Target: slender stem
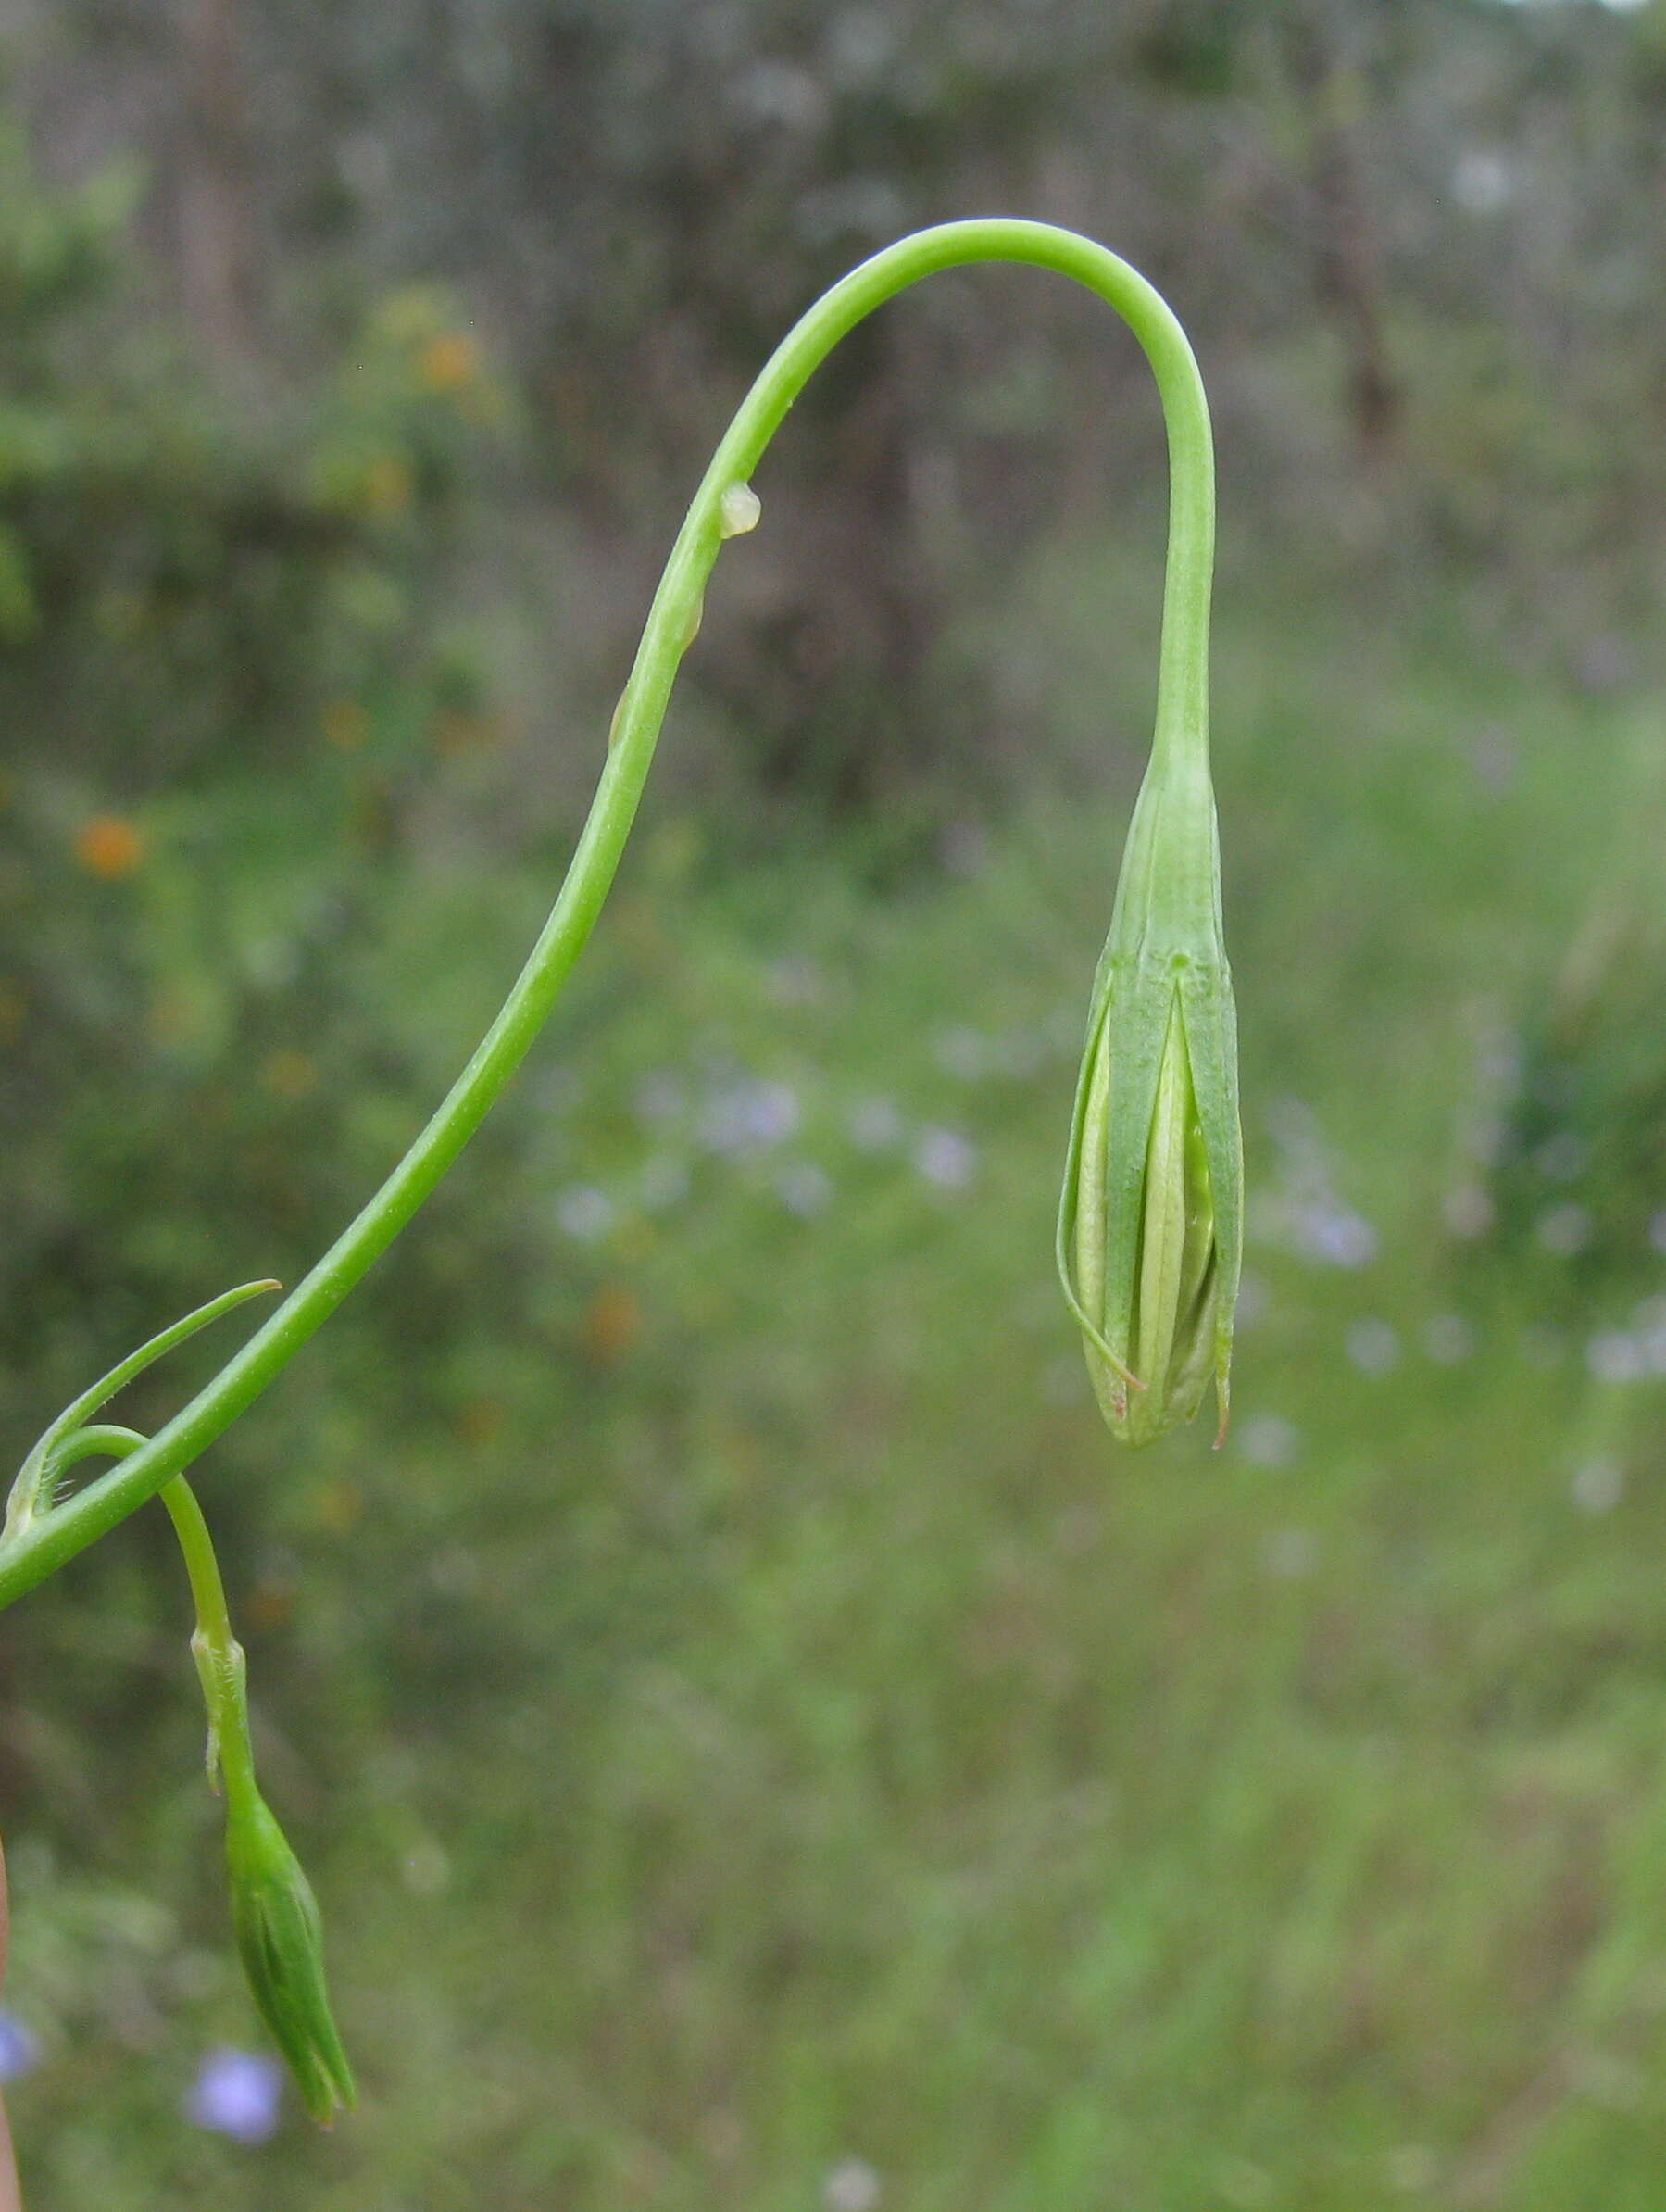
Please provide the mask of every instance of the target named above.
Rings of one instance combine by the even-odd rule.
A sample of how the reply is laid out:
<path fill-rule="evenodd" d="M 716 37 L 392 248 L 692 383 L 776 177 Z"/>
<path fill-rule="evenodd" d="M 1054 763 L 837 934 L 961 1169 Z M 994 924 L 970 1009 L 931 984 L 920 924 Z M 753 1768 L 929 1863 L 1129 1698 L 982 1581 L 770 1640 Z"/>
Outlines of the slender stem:
<path fill-rule="evenodd" d="M 234 1802 L 256 1792 L 252 1746 L 247 1721 L 244 1655 L 232 1626 L 225 1590 L 208 1527 L 194 1491 L 182 1476 L 167 1479 L 157 1493 L 172 1522 L 190 1585 L 195 1617 L 192 1645 L 208 1709 L 212 1766 L 217 1763 L 223 1773 L 228 1794 Z M 81 1459 L 106 1454 L 121 1461 L 144 1447 L 147 1440 L 139 1431 L 105 1423 L 78 1430 L 53 1457 L 50 1472 L 53 1479 Z"/>
<path fill-rule="evenodd" d="M 50 1511 L 56 1479 L 54 1470 L 66 1464 L 65 1445 L 100 1407 L 154 1363 L 203 1328 L 253 1297 L 280 1289 L 276 1280 L 266 1279 L 234 1288 L 186 1315 L 135 1350 L 65 1408 L 44 1431 L 23 1463 L 6 1502 L 4 1528 L 0 1533 L 0 1553 L 44 1511 Z M 69 1454 L 70 1459 L 86 1455 L 85 1451 Z M 135 1431 L 110 1432 L 132 1437 Z"/>
<path fill-rule="evenodd" d="M 192 1644 L 208 1708 L 211 1750 L 209 1773 L 217 1762 L 232 1805 L 249 1803 L 257 1794 L 252 1743 L 248 1728 L 244 1655 L 232 1628 L 224 1589 L 207 1527 L 195 1495 L 182 1477 L 170 1477 L 157 1493 L 172 1522 L 185 1565 L 197 1616 Z"/>
<path fill-rule="evenodd" d="M 157 1493 L 172 1522 L 186 1569 L 195 1608 L 198 1629 L 214 1649 L 225 1651 L 234 1642 L 224 1590 L 206 1521 L 194 1493 L 182 1477 L 172 1477 Z"/>
<path fill-rule="evenodd" d="M 1171 474 L 1170 527 L 1153 760 L 1163 765 L 1207 760 L 1207 646 L 1214 522 L 1212 444 L 1202 381 L 1182 328 L 1159 294 L 1120 258 L 1084 237 L 1041 223 L 993 218 L 943 225 L 908 237 L 862 263 L 808 310 L 771 357 L 745 399 L 696 492 L 657 589 L 618 713 L 597 790 L 553 912 L 495 1021 L 439 1109 L 378 1192 L 258 1332 L 169 1423 L 120 1464 L 0 1548 L 0 1606 L 12 1602 L 128 1514 L 210 1445 L 278 1374 L 394 1239 L 458 1154 L 530 1048 L 590 934 L 614 876 L 638 806 L 680 660 L 695 632 L 706 582 L 724 538 L 723 492 L 746 481 L 808 376 L 855 324 L 906 286 L 940 269 L 991 260 L 1028 263 L 1077 281 L 1110 305 L 1131 327 L 1154 370 L 1166 421 Z"/>

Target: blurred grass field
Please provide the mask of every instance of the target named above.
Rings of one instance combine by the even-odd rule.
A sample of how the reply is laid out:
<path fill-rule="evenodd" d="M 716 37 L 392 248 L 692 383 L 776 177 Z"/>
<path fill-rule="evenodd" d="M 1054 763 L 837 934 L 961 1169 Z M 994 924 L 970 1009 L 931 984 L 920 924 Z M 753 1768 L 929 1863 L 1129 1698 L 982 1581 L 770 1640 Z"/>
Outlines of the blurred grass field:
<path fill-rule="evenodd" d="M 161 1528 L 130 1528 L 20 1614 L 6 1650 L 38 1788 L 13 1831 L 16 2005 L 31 2005 L 44 2059 L 11 2093 L 32 2206 L 134 2212 L 164 2203 L 326 2212 L 1064 2212 L 1505 2206 L 1522 2212 L 1656 2212 L 1666 2200 L 1666 1583 L 1660 1379 L 1605 1380 L 1587 1354 L 1600 1294 L 1567 1308 L 1568 1255 L 1488 1229 L 1484 1136 L 1509 1037 L 1549 987 L 1625 832 L 1645 718 L 1635 699 L 1511 673 L 1456 593 L 1382 609 L 1232 555 L 1221 592 L 1216 736 L 1253 1207 L 1233 1429 L 1120 1456 L 1100 1428 L 1051 1271 L 1052 1213 L 1080 1028 L 1143 743 L 1144 600 L 1103 547 L 1077 542 L 1035 562 L 1014 599 L 1057 673 L 1059 760 L 1107 760 L 1098 797 L 1037 796 L 951 838 L 949 867 L 896 871 L 868 832 L 763 836 L 653 799 L 596 941 L 496 1128 L 414 1238 L 420 1299 L 395 1257 L 201 1472 L 245 1632 L 266 1780 L 319 1884 L 363 2111 L 326 2138 L 292 2110 L 271 2145 L 242 2151 L 182 2125 L 178 2102 L 205 2047 L 257 2040 L 228 1947 L 175 1574 Z M 345 1192 L 368 1188 L 472 1042 L 555 887 L 556 851 L 485 873 L 443 838 L 377 877 L 345 938 L 385 1085 L 344 1116 L 251 1066 L 274 1145 L 337 1145 Z M 283 1259 L 224 1231 L 152 1222 L 184 1302 Z M 1662 1192 L 1635 1194 L 1641 1289 L 1660 1288 L 1647 1228 Z M 119 1135 L 139 1154 L 178 1143 L 159 1106 Z M 130 936 L 161 928 L 140 871 Z"/>

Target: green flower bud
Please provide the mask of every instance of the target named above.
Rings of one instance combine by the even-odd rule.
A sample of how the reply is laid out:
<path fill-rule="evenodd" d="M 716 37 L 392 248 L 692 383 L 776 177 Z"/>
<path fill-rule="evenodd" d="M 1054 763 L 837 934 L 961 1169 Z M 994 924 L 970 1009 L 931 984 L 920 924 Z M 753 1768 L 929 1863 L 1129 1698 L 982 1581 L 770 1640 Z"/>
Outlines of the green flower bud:
<path fill-rule="evenodd" d="M 1082 1328 L 1091 1380 L 1105 1417 L 1120 1441 L 1143 1445 L 1194 1416 L 1212 1377 L 1225 1435 L 1230 1355 L 1242 1241 L 1242 1170 L 1236 1093 L 1235 1018 L 1221 927 L 1218 844 L 1207 772 L 1151 772 L 1135 810 L 1109 936 L 1096 981 L 1059 1215 L 1058 1259 L 1067 1299 Z"/>
<path fill-rule="evenodd" d="M 253 1788 L 238 1791 L 228 1804 L 227 1859 L 235 1935 L 251 1991 L 270 2032 L 294 2077 L 311 2118 L 327 2127 L 337 2106 L 351 2108 L 357 2100 L 351 2070 L 329 2006 L 324 1972 L 320 1915 L 312 1888 L 272 1813 Z"/>

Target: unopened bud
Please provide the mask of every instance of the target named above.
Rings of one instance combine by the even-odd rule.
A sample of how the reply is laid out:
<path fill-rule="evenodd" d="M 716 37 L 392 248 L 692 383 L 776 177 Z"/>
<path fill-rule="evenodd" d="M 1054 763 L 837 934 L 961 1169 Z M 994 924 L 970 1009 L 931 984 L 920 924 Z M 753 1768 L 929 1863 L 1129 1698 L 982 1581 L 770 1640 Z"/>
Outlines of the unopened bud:
<path fill-rule="evenodd" d="M 1109 939 L 1096 981 L 1059 1215 L 1058 1262 L 1067 1299 L 1082 1328 L 1091 1381 L 1107 1422 L 1121 1442 L 1143 1445 L 1194 1416 L 1212 1376 L 1225 1434 L 1231 1344 L 1242 1240 L 1242 1168 L 1236 1098 L 1235 1026 L 1229 974 L 1221 939 L 1219 874 L 1212 798 L 1206 785 L 1168 785 L 1154 773 L 1136 808 Z"/>
<path fill-rule="evenodd" d="M 240 1791 L 228 1805 L 227 1858 L 234 1930 L 250 1988 L 268 2027 L 295 2079 L 311 2118 L 327 2126 L 338 2106 L 351 2108 L 357 2097 L 350 2067 L 330 2009 L 325 1979 L 320 1917 L 312 1887 L 271 1812 L 255 1790 Z"/>

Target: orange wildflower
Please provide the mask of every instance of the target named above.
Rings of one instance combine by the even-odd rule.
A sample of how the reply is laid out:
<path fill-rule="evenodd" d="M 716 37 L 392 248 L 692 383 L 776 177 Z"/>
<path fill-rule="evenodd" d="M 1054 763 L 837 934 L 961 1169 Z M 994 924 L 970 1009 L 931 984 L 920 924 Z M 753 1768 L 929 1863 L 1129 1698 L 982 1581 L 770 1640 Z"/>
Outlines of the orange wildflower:
<path fill-rule="evenodd" d="M 117 815 L 102 814 L 88 819 L 77 835 L 74 844 L 75 856 L 81 867 L 103 880 L 116 880 L 132 873 L 144 860 L 145 846 L 143 835 L 133 823 Z"/>
<path fill-rule="evenodd" d="M 472 338 L 463 332 L 450 331 L 434 335 L 421 349 L 419 366 L 422 382 L 431 392 L 440 396 L 451 396 L 473 386 L 481 375 L 481 358 L 479 349 Z"/>

